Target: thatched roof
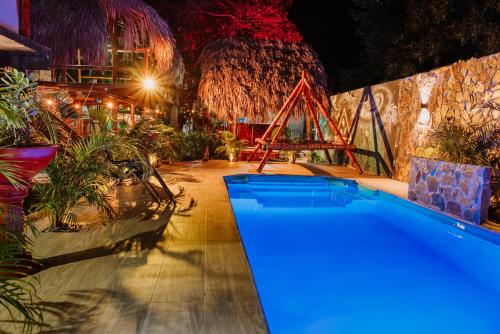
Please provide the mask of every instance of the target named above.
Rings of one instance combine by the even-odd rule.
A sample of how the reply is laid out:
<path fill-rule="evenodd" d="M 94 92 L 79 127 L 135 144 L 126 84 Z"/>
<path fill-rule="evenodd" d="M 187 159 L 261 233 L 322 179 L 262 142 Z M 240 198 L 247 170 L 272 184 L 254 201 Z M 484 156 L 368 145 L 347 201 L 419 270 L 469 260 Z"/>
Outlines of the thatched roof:
<path fill-rule="evenodd" d="M 203 52 L 201 56 L 201 66 L 202 74 L 198 92 L 198 96 L 203 106 L 207 108 L 209 113 L 214 113 L 220 118 L 233 118 L 236 111 L 236 117 L 247 117 L 254 121 L 270 121 L 293 90 L 300 79 L 303 70 L 309 73 L 313 79 L 313 86 L 325 105 L 328 105 L 328 90 L 327 77 L 318 56 L 310 45 L 299 43 L 286 43 L 275 41 L 258 41 L 242 39 L 223 39 L 210 44 Z M 305 110 L 305 104 L 302 100 L 296 109 L 299 113 Z"/>
<path fill-rule="evenodd" d="M 107 39 L 111 32 L 107 30 L 119 25 L 125 28 L 123 39 L 125 49 L 149 47 L 154 56 L 158 70 L 164 72 L 175 71 L 182 75 L 184 70 L 180 56 L 175 47 L 175 39 L 166 21 L 160 17 L 153 8 L 139 0 L 31 0 L 31 19 L 32 39 L 52 49 L 53 64 L 68 64 L 76 59 L 78 48 L 85 62 L 92 65 L 105 65 L 107 58 Z"/>

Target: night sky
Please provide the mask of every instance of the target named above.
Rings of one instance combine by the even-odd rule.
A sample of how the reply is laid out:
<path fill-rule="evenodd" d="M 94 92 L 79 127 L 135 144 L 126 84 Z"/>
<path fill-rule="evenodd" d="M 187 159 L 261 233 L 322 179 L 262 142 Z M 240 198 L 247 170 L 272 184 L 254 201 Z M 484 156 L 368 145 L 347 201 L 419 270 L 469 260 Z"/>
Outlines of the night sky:
<path fill-rule="evenodd" d="M 331 9 L 333 3 L 329 1 L 316 1 L 312 2 L 307 0 L 294 0 L 293 4 L 289 11 L 289 17 L 298 27 L 304 36 L 305 42 L 311 45 L 318 53 L 332 82 L 331 83 L 335 90 L 336 83 L 335 81 L 341 69 L 350 69 L 356 67 L 362 60 L 360 56 L 361 51 L 359 38 L 355 34 L 355 26 L 351 16 L 351 8 L 352 4 L 350 0 L 338 0 L 334 2 L 335 11 Z"/>

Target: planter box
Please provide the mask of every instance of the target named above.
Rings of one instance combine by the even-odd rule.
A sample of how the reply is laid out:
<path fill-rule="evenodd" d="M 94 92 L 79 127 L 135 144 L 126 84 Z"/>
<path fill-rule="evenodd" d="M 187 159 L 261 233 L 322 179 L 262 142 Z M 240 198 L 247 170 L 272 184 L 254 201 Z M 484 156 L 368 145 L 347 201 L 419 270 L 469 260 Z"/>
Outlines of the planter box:
<path fill-rule="evenodd" d="M 487 220 L 488 209 L 491 192 L 490 188 L 491 172 L 490 167 L 452 163 L 416 157 L 412 157 L 410 165 L 409 185 L 408 198 L 411 200 L 445 213 L 470 222 L 479 224 Z"/>

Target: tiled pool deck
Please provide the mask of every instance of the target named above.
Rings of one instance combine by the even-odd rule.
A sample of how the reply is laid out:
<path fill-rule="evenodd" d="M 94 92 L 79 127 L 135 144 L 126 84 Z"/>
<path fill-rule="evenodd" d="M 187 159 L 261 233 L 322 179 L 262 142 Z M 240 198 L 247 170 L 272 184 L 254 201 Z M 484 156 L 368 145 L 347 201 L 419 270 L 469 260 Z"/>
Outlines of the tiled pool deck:
<path fill-rule="evenodd" d="M 46 258 L 52 267 L 41 272 L 40 296 L 53 313 L 47 315 L 47 332 L 116 333 L 266 333 L 267 329 L 234 219 L 223 179 L 224 175 L 255 172 L 256 165 L 243 162 L 210 161 L 179 164 L 161 168 L 161 173 L 174 190 L 179 186 L 184 189 L 182 203 L 175 213 L 159 213 L 151 208 L 149 217 L 142 218 L 133 210 L 123 213 L 121 219 L 103 226 L 101 217 L 91 210 L 82 209 L 85 230 L 78 233 L 42 233 L 35 241 L 35 256 Z M 269 173 L 311 175 L 331 175 L 343 177 L 356 177 L 355 171 L 346 168 L 325 166 L 317 167 L 283 164 L 270 164 L 264 170 Z M 364 185 L 378 188 L 400 196 L 406 196 L 407 185 L 393 180 L 365 176 L 357 179 Z M 120 187 L 119 201 L 127 206 L 139 205 L 146 197 L 140 186 Z"/>

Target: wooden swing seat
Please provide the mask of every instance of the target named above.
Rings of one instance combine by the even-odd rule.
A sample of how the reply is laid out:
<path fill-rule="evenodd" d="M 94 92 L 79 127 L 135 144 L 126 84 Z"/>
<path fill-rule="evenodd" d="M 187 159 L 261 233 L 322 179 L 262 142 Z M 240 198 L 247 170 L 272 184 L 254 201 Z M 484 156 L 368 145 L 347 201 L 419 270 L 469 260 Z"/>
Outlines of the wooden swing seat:
<path fill-rule="evenodd" d="M 324 141 L 325 142 L 317 141 L 304 141 L 299 143 L 287 142 L 274 142 L 274 143 L 260 139 L 255 140 L 262 145 L 262 150 L 274 150 L 295 151 L 318 150 L 330 150 L 328 149 L 337 150 L 353 150 L 357 147 L 352 144 L 344 144 L 340 142 Z"/>

